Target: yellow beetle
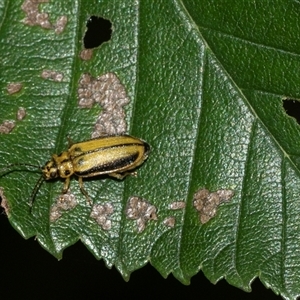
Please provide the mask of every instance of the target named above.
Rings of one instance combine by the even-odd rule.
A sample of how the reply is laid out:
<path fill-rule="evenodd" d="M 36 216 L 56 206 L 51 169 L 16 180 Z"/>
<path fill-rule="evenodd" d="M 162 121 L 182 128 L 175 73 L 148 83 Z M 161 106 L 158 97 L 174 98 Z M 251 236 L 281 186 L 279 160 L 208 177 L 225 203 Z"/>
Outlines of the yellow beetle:
<path fill-rule="evenodd" d="M 129 174 L 136 175 L 136 172 L 131 172 L 146 160 L 150 151 L 150 145 L 141 139 L 128 135 L 119 135 L 115 136 L 105 136 L 77 143 L 71 144 L 68 150 L 63 152 L 59 155 L 53 154 L 50 161 L 48 161 L 42 169 L 42 175 L 35 187 L 31 196 L 31 204 L 38 189 L 43 180 L 47 180 L 64 177 L 65 181 L 62 192 L 66 193 L 69 187 L 71 175 L 76 175 L 79 179 L 80 189 L 90 202 L 89 197 L 83 186 L 83 178 L 106 174 L 117 179 L 122 179 Z M 29 166 L 34 166 L 29 164 L 11 164 L 1 171 L 16 165 Z"/>

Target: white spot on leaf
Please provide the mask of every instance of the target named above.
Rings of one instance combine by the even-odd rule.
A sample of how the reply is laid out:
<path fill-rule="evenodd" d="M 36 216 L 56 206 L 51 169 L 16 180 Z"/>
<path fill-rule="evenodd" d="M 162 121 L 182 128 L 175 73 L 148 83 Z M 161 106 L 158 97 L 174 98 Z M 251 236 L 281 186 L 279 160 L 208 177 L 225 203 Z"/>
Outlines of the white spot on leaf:
<path fill-rule="evenodd" d="M 9 83 L 7 86 L 7 92 L 10 94 L 14 94 L 18 92 L 22 89 L 23 85 L 22 83 L 16 82 L 11 82 L 13 83 Z"/>
<path fill-rule="evenodd" d="M 90 74 L 84 73 L 79 80 L 78 95 L 79 100 L 78 105 L 82 108 L 91 108 L 96 102 L 103 108 L 97 119 L 94 130 L 92 134 L 92 138 L 108 135 L 118 135 L 123 134 L 127 131 L 127 126 L 125 118 L 125 112 L 123 107 L 129 103 L 129 99 L 126 94 L 125 88 L 114 73 L 108 73 L 94 79 Z"/>
<path fill-rule="evenodd" d="M 127 204 L 125 212 L 128 219 L 136 220 L 137 228 L 137 229 L 139 233 L 145 230 L 146 225 L 149 220 L 157 220 L 156 209 L 156 207 L 148 202 L 144 199 L 139 197 L 130 197 Z"/>
<path fill-rule="evenodd" d="M 216 215 L 218 207 L 221 203 L 225 202 L 229 202 L 232 197 L 233 197 L 234 193 L 232 190 L 229 190 L 221 189 L 215 192 L 210 192 L 209 190 L 205 189 L 200 189 L 195 194 L 194 193 L 193 204 L 195 208 L 199 213 L 199 217 L 202 224 L 206 223 L 212 218 Z"/>
<path fill-rule="evenodd" d="M 103 230 L 107 230 L 111 229 L 112 224 L 111 223 L 111 219 L 110 221 L 109 217 L 114 211 L 112 204 L 108 203 L 106 203 L 103 205 L 98 204 L 93 206 L 90 216 L 92 218 L 101 226 Z"/>
<path fill-rule="evenodd" d="M 169 206 L 170 209 L 173 210 L 178 210 L 182 209 L 186 207 L 186 203 L 183 201 L 174 201 L 176 202 L 172 202 Z"/>
<path fill-rule="evenodd" d="M 164 225 L 168 227 L 173 228 L 175 225 L 176 221 L 175 217 L 171 216 L 166 218 L 165 218 L 163 222 Z"/>
<path fill-rule="evenodd" d="M 74 194 L 73 194 L 68 191 L 66 194 L 63 194 L 58 197 L 56 203 L 52 205 L 50 212 L 50 222 L 54 222 L 62 216 L 64 212 L 68 211 L 76 207 L 77 206 L 77 202 L 75 197 Z"/>

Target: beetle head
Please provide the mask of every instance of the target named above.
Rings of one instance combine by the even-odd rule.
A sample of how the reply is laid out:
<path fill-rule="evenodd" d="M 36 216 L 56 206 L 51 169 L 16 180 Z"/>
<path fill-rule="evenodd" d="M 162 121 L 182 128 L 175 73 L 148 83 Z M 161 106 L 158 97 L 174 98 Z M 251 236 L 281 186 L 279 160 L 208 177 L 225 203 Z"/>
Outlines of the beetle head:
<path fill-rule="evenodd" d="M 45 165 L 42 170 L 43 175 L 46 181 L 47 180 L 53 179 L 57 177 L 58 177 L 58 169 L 55 162 L 53 160 L 49 160 Z"/>

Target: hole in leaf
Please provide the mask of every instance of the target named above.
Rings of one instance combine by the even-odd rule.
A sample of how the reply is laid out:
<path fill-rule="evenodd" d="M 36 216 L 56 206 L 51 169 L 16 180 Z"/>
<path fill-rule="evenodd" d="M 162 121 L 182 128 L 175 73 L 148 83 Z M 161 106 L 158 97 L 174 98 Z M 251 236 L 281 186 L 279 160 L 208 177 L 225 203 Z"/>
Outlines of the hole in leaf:
<path fill-rule="evenodd" d="M 294 117 L 297 121 L 299 125 L 300 123 L 300 102 L 294 99 L 284 99 L 283 102 L 283 106 L 286 112 L 289 116 Z"/>
<path fill-rule="evenodd" d="M 103 43 L 109 41 L 111 38 L 112 31 L 111 26 L 112 28 L 112 23 L 108 20 L 101 17 L 93 16 L 91 16 L 87 22 L 86 27 L 87 25 L 87 30 L 84 37 L 84 47 L 87 49 L 98 47 Z"/>

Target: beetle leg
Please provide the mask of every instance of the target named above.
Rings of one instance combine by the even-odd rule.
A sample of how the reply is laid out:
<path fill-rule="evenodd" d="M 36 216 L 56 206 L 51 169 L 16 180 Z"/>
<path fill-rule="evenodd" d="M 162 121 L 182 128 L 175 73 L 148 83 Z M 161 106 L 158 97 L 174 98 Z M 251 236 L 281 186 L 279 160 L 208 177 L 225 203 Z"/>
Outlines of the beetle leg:
<path fill-rule="evenodd" d="M 70 177 L 67 177 L 65 180 L 62 192 L 63 194 L 67 193 L 68 189 L 69 189 L 70 181 Z"/>
<path fill-rule="evenodd" d="M 137 172 L 126 172 L 121 174 L 119 173 L 113 173 L 107 174 L 110 176 L 118 179 L 121 180 L 127 176 L 135 176 L 135 177 L 137 176 Z"/>
<path fill-rule="evenodd" d="M 92 203 L 90 198 L 86 190 L 85 190 L 83 185 L 83 181 L 82 177 L 79 177 L 78 179 L 80 188 L 82 193 L 84 194 L 86 198 L 88 203 L 89 203 L 90 206 L 92 206 Z"/>

